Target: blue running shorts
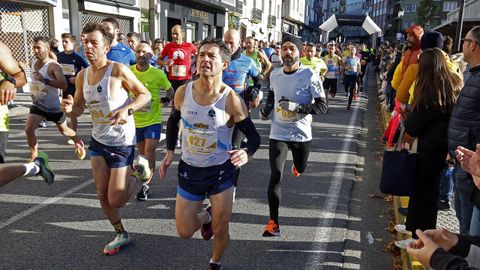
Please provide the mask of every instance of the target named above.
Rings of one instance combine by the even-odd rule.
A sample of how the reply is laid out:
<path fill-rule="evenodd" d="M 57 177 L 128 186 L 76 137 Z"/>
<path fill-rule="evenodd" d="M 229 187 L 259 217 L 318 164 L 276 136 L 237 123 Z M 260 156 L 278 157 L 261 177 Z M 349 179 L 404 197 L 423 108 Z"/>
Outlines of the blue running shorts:
<path fill-rule="evenodd" d="M 160 135 L 162 126 L 161 124 L 154 124 L 152 125 L 140 128 L 136 128 L 136 137 L 137 143 L 145 140 L 146 139 L 160 139 Z"/>
<path fill-rule="evenodd" d="M 89 147 L 91 157 L 103 157 L 106 161 L 108 168 L 117 168 L 129 166 L 133 165 L 135 150 L 135 145 L 129 146 L 107 146 L 102 144 L 97 141 L 92 137 Z"/>
<path fill-rule="evenodd" d="M 182 160 L 180 160 L 178 167 L 178 180 L 177 193 L 182 197 L 190 201 L 200 201 L 204 200 L 206 196 L 214 195 L 222 192 L 228 189 L 234 185 L 235 166 L 228 159 L 224 164 L 208 167 L 200 168 L 189 165 Z"/>

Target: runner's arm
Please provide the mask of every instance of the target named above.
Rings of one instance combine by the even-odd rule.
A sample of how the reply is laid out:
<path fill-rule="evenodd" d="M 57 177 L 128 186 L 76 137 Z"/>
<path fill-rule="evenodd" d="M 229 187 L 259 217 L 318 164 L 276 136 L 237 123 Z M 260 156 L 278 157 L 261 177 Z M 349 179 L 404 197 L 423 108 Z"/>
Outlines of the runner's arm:
<path fill-rule="evenodd" d="M 117 67 L 120 79 L 121 79 L 123 87 L 124 87 L 135 95 L 135 100 L 127 106 L 121 109 L 126 111 L 131 108 L 136 111 L 144 107 L 151 99 L 151 95 L 147 88 L 143 85 L 129 69 L 124 65 L 116 62 L 114 68 Z"/>
<path fill-rule="evenodd" d="M 73 116 L 79 117 L 84 112 L 85 106 L 85 100 L 83 94 L 83 78 L 85 70 L 86 69 L 83 69 L 77 74 L 75 84 L 76 91 L 72 101 L 71 95 L 69 95 L 66 99 L 62 99 L 61 105 L 62 111 L 67 113 L 68 115 Z"/>
<path fill-rule="evenodd" d="M 0 84 L 0 105 L 5 104 L 9 101 L 14 99 L 16 92 L 16 88 L 21 87 L 26 84 L 26 78 L 25 73 L 18 63 L 13 57 L 9 48 L 4 44 L 0 41 L 0 55 L 3 55 L 0 59 L 0 70 L 1 70 L 10 76 L 12 76 L 15 81 L 15 85 L 8 80 L 2 80 Z"/>
<path fill-rule="evenodd" d="M 272 65 L 265 53 L 264 53 L 261 51 L 260 50 L 258 54 L 260 57 L 261 62 L 265 65 L 265 67 L 263 71 L 262 70 L 262 75 L 266 76 L 271 71 Z"/>
<path fill-rule="evenodd" d="M 260 112 L 264 117 L 268 118 L 268 116 L 271 112 L 274 106 L 274 102 L 275 98 L 274 97 L 274 93 L 272 89 L 270 88 L 269 87 L 268 95 L 264 107 Z"/>
<path fill-rule="evenodd" d="M 55 63 L 51 63 L 53 64 L 49 65 L 48 70 L 47 72 L 49 76 L 53 78 L 52 80 L 47 80 L 49 79 L 44 78 L 39 74 L 41 81 L 46 85 L 64 90 L 66 90 L 68 86 L 67 81 L 59 64 Z"/>
<path fill-rule="evenodd" d="M 172 109 L 171 113 L 167 121 L 166 140 L 167 151 L 174 151 L 177 139 L 178 139 L 179 128 L 179 124 L 181 119 L 181 109 L 183 105 L 184 97 L 185 93 L 186 85 L 182 85 L 176 90 L 174 98 L 174 105 Z"/>

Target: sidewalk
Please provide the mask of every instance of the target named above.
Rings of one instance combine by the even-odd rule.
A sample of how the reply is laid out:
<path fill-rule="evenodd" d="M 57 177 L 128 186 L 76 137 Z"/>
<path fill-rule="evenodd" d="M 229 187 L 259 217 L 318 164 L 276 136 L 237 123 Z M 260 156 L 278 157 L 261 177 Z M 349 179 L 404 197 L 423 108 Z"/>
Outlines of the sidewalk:
<path fill-rule="evenodd" d="M 451 209 L 446 211 L 438 211 L 437 220 L 437 228 L 445 228 L 452 232 L 459 233 L 459 225 L 454 208 L 453 210 L 454 204 L 452 203 Z M 395 218 L 396 224 L 405 224 L 406 217 L 399 213 L 399 207 L 408 208 L 408 197 L 403 197 L 393 196 L 393 209 L 395 214 Z M 402 266 L 403 270 L 410 269 L 408 270 L 417 269 L 428 269 L 423 266 L 417 261 L 408 255 L 407 250 L 401 250 Z M 380 109 L 382 116 L 384 127 L 386 127 L 388 123 L 390 117 L 390 113 L 386 109 L 386 105 L 384 100 L 380 104 Z M 405 235 L 396 232 L 397 240 L 405 239 Z"/>

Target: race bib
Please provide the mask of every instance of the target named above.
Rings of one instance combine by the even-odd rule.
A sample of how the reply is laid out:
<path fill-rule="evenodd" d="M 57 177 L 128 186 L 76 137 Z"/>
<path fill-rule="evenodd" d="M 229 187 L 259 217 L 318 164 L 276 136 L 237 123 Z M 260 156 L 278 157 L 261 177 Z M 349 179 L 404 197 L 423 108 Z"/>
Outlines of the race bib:
<path fill-rule="evenodd" d="M 185 129 L 186 133 L 187 141 L 186 139 L 187 150 L 192 153 L 197 154 L 206 154 L 204 155 L 211 154 L 217 147 L 217 134 L 215 131 L 211 131 L 199 130 L 191 128 Z"/>
<path fill-rule="evenodd" d="M 280 122 L 284 122 L 291 123 L 300 120 L 300 116 L 297 112 L 286 110 L 284 110 L 277 105 L 276 110 L 276 119 Z"/>
<path fill-rule="evenodd" d="M 96 100 L 92 100 L 89 104 L 87 104 L 88 108 L 90 111 L 92 121 L 96 124 L 101 125 L 110 124 L 110 119 L 112 116 L 112 112 L 109 112 L 108 108 L 102 107 L 101 103 L 100 102 Z"/>
<path fill-rule="evenodd" d="M 186 75 L 186 70 L 187 70 L 185 65 L 174 65 L 172 66 L 172 70 L 171 72 L 172 76 L 179 77 L 185 77 Z"/>
<path fill-rule="evenodd" d="M 326 74 L 326 78 L 335 78 L 336 76 L 335 72 L 331 71 L 328 71 Z"/>
<path fill-rule="evenodd" d="M 75 69 L 73 64 L 60 64 L 61 67 L 64 74 L 65 75 L 71 76 L 75 76 Z"/>
<path fill-rule="evenodd" d="M 44 88 L 44 84 L 38 81 L 32 81 L 31 85 L 30 86 L 30 92 L 31 92 L 33 96 L 38 97 L 46 94 L 47 92 L 48 91 Z"/>

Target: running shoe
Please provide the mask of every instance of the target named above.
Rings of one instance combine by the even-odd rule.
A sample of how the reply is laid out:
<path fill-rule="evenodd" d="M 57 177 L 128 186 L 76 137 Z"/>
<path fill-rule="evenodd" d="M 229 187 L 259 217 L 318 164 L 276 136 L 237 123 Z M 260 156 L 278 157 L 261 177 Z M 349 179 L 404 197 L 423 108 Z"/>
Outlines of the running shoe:
<path fill-rule="evenodd" d="M 351 110 L 351 105 L 347 105 L 346 109 L 349 110 Z"/>
<path fill-rule="evenodd" d="M 83 160 L 85 158 L 86 154 L 86 152 L 83 141 L 79 140 L 79 142 L 75 144 L 75 154 L 77 155 L 78 159 Z"/>
<path fill-rule="evenodd" d="M 68 139 L 67 142 L 68 145 L 74 145 L 75 143 L 72 139 Z"/>
<path fill-rule="evenodd" d="M 38 126 L 43 128 L 47 128 L 49 125 L 48 121 L 46 120 L 42 120 L 39 124 Z"/>
<path fill-rule="evenodd" d="M 150 189 L 148 185 L 149 184 L 143 184 L 142 186 L 136 195 L 137 200 L 141 201 L 145 201 L 149 198 L 150 194 Z"/>
<path fill-rule="evenodd" d="M 201 230 L 201 234 L 203 239 L 208 241 L 209 240 L 213 237 L 214 233 L 213 232 L 211 221 L 211 205 L 208 205 L 205 210 L 208 214 L 210 217 L 210 222 L 207 223 L 202 225 Z"/>
<path fill-rule="evenodd" d="M 55 176 L 54 172 L 53 172 L 49 166 L 48 161 L 48 155 L 44 152 L 39 150 L 37 158 L 33 161 L 40 169 L 37 175 L 40 175 L 46 183 L 50 185 L 53 184 Z"/>
<path fill-rule="evenodd" d="M 150 169 L 148 161 L 143 155 L 139 154 L 137 158 L 134 162 L 133 166 L 135 169 L 134 175 L 141 181 L 144 182 L 149 181 L 152 176 L 152 172 Z"/>
<path fill-rule="evenodd" d="M 278 225 L 273 220 L 269 220 L 265 228 L 262 236 L 265 237 L 281 236 L 280 235 L 280 230 Z"/>
<path fill-rule="evenodd" d="M 211 262 L 213 263 L 209 263 L 208 270 L 224 270 L 224 268 L 220 265 L 222 264 L 218 264 Z"/>
<path fill-rule="evenodd" d="M 120 247 L 127 245 L 130 241 L 130 238 L 127 232 L 122 232 L 124 233 L 117 234 L 116 238 L 111 242 L 104 247 L 103 253 L 106 255 L 113 255 L 120 251 Z"/>
<path fill-rule="evenodd" d="M 298 177 L 302 174 L 298 172 L 295 166 L 295 165 L 292 164 L 291 170 L 291 174 L 292 172 L 293 176 Z"/>

